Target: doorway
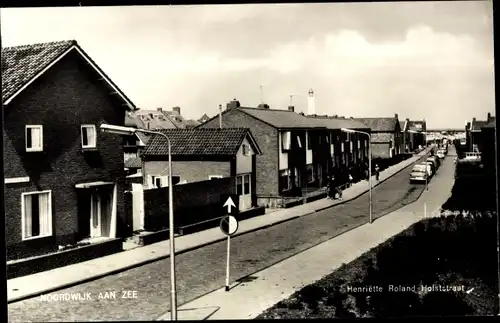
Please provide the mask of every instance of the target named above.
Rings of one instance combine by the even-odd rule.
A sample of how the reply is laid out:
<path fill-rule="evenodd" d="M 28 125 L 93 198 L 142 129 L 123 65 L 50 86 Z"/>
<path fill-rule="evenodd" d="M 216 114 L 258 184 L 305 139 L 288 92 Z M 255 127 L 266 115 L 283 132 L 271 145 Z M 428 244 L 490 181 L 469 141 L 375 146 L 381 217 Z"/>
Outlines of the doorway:
<path fill-rule="evenodd" d="M 91 191 L 90 216 L 90 238 L 103 237 L 110 237 L 112 212 L 113 196 L 113 186 L 101 186 L 96 188 Z"/>

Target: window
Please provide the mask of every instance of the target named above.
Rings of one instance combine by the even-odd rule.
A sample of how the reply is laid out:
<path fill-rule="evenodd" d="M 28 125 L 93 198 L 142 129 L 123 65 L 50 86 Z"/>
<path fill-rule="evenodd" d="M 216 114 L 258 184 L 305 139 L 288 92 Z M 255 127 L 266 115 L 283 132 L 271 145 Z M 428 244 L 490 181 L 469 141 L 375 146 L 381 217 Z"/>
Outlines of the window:
<path fill-rule="evenodd" d="M 284 170 L 280 171 L 279 182 L 280 187 L 282 191 L 287 190 L 288 190 L 291 188 L 290 177 L 290 172 L 287 168 L 287 170 Z"/>
<path fill-rule="evenodd" d="M 95 148 L 96 146 L 96 129 L 95 125 L 83 125 L 82 124 L 81 129 L 82 148 Z"/>
<path fill-rule="evenodd" d="M 312 149 L 312 134 L 310 132 L 306 132 L 307 142 L 307 149 L 310 149 L 308 150 Z"/>
<path fill-rule="evenodd" d="M 43 151 L 43 126 L 41 125 L 29 125 L 27 126 L 26 127 L 26 135 L 25 133 L 26 141 L 26 151 L 28 152 L 32 152 Z"/>
<path fill-rule="evenodd" d="M 357 141 L 358 145 L 358 149 L 362 148 L 361 147 L 360 141 L 361 142 L 360 140 L 359 140 Z"/>
<path fill-rule="evenodd" d="M 342 142 L 341 145 L 341 151 L 343 154 L 344 150 L 344 142 Z"/>
<path fill-rule="evenodd" d="M 43 191 L 39 192 L 21 193 L 22 207 L 22 235 L 23 240 L 51 236 L 52 234 L 52 226 L 51 191 Z"/>
<path fill-rule="evenodd" d="M 155 188 L 168 187 L 169 185 L 169 178 L 170 177 L 166 176 L 154 175 L 156 176 L 148 176 L 149 180 L 148 181 L 148 187 L 151 188 Z M 172 184 L 175 185 L 179 184 L 181 181 L 181 177 L 177 175 L 173 175 L 175 176 L 172 176 Z"/>
<path fill-rule="evenodd" d="M 250 194 L 250 174 L 247 174 L 243 175 L 239 175 L 236 177 L 237 183 L 236 181 L 237 191 L 237 195 L 246 195 Z"/>
<path fill-rule="evenodd" d="M 349 142 L 350 146 L 350 152 L 354 151 L 353 150 L 353 141 L 351 141 Z"/>
<path fill-rule="evenodd" d="M 308 183 L 314 182 L 314 168 L 312 164 L 306 166 L 308 179 Z"/>
<path fill-rule="evenodd" d="M 281 140 L 282 148 L 283 151 L 290 150 L 290 137 L 291 135 L 289 131 L 285 132 L 282 132 Z"/>
<path fill-rule="evenodd" d="M 332 157 L 335 153 L 335 148 L 334 144 L 330 144 L 330 150 Z"/>
<path fill-rule="evenodd" d="M 252 154 L 250 153 L 252 153 L 249 145 L 245 144 L 243 144 L 242 147 L 242 151 L 243 155 L 248 156 Z"/>
<path fill-rule="evenodd" d="M 299 168 L 294 168 L 294 173 L 295 177 L 293 178 L 295 178 L 294 182 L 296 187 L 301 187 L 301 174 L 298 169 Z"/>
<path fill-rule="evenodd" d="M 208 178 L 209 180 L 218 179 L 222 178 L 222 175 L 209 175 Z"/>
<path fill-rule="evenodd" d="M 301 141 L 300 136 L 297 135 L 296 139 L 297 137 L 297 143 L 299 148 L 302 148 L 302 144 Z"/>
<path fill-rule="evenodd" d="M 327 134 L 325 137 L 325 141 L 326 143 L 330 143 L 330 134 Z"/>

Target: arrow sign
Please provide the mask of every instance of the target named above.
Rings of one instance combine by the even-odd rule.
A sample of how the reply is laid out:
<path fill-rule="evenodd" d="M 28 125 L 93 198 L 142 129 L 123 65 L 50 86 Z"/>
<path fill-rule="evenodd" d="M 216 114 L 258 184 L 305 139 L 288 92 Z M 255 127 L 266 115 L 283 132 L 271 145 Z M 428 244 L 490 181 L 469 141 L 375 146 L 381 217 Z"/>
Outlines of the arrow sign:
<path fill-rule="evenodd" d="M 235 207 L 235 205 L 231 197 L 228 197 L 228 198 L 224 204 L 223 207 L 227 207 L 227 211 L 230 215 L 231 211 L 231 207 Z"/>

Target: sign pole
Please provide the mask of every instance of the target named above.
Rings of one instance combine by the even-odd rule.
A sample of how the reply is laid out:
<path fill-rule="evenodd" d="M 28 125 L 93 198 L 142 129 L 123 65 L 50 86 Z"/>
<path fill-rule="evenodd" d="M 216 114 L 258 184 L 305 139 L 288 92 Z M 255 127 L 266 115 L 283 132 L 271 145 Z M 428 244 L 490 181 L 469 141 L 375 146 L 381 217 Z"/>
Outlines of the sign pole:
<path fill-rule="evenodd" d="M 229 286 L 230 268 L 230 237 L 228 234 L 227 239 L 227 259 L 226 278 L 226 283 L 225 290 L 226 292 L 229 291 Z"/>

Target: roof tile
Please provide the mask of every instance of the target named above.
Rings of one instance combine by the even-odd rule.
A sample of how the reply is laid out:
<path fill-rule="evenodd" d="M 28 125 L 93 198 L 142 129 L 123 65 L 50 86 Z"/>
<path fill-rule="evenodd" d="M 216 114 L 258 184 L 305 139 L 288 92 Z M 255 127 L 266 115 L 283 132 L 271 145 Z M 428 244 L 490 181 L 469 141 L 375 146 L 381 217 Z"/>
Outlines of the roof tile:
<path fill-rule="evenodd" d="M 197 128 L 193 129 L 164 129 L 159 131 L 167 136 L 171 142 L 171 151 L 172 155 L 203 155 L 207 156 L 222 155 L 235 155 L 238 151 L 245 136 L 249 133 L 249 129 L 245 128 Z M 143 155 L 168 155 L 168 146 L 166 141 L 161 135 L 153 135 L 149 141 Z"/>
<path fill-rule="evenodd" d="M 52 42 L 2 48 L 1 62 L 2 80 L 2 99 L 6 100 L 20 89 L 54 60 L 76 43 L 74 40 L 68 40 L 64 41 Z"/>

